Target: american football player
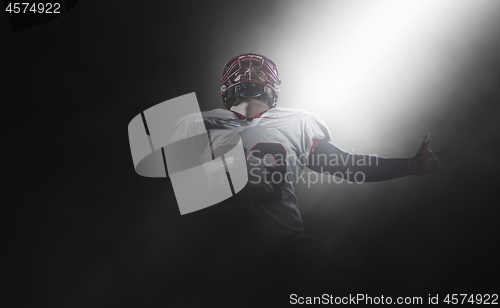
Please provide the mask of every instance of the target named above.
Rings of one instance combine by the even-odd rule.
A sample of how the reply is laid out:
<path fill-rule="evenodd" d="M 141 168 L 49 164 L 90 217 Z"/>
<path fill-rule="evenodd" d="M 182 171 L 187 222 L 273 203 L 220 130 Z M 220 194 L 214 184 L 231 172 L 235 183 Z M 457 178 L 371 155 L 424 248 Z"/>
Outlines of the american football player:
<path fill-rule="evenodd" d="M 330 131 L 318 115 L 305 111 L 276 107 L 281 83 L 276 64 L 268 58 L 259 54 L 247 53 L 232 58 L 224 66 L 221 79 L 221 92 L 224 108 L 201 113 L 207 130 L 236 130 L 240 136 L 246 153 L 249 181 L 247 187 L 235 196 L 210 208 L 227 237 L 224 242 L 232 260 L 254 264 L 261 264 L 259 260 L 266 260 L 276 268 L 281 267 L 286 272 L 302 272 L 298 276 L 303 281 L 308 281 L 307 275 L 315 275 L 309 279 L 317 281 L 317 273 L 327 273 L 333 259 L 330 249 L 320 240 L 306 237 L 293 185 L 300 177 L 305 166 L 317 172 L 326 173 L 345 180 L 366 182 L 387 180 L 410 175 L 419 175 L 440 170 L 443 158 L 448 152 L 431 152 L 428 147 L 430 135 L 426 136 L 416 155 L 410 158 L 384 158 L 346 152 L 332 143 Z M 217 153 L 220 146 L 212 150 Z"/>

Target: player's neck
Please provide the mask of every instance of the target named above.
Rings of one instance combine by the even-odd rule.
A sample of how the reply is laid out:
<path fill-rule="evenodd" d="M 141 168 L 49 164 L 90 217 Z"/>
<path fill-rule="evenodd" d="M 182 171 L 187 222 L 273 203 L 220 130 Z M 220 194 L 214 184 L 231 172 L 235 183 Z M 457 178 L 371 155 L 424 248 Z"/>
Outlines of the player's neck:
<path fill-rule="evenodd" d="M 230 110 L 234 111 L 246 117 L 247 118 L 253 118 L 259 114 L 264 112 L 265 111 L 269 110 L 269 107 L 266 102 L 256 98 L 246 98 L 240 102 L 237 106 L 233 106 Z"/>

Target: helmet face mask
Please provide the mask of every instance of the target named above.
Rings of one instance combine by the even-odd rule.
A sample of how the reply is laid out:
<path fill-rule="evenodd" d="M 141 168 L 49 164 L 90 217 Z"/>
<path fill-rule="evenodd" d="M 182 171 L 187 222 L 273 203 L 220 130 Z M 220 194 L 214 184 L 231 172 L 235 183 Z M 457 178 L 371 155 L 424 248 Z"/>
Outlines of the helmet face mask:
<path fill-rule="evenodd" d="M 237 97 L 261 97 L 268 104 L 270 108 L 274 108 L 278 98 L 280 81 L 276 65 L 271 60 L 264 56 L 250 53 L 237 56 L 228 61 L 224 67 L 221 79 L 221 93 L 225 108 L 230 109 L 235 103 Z"/>

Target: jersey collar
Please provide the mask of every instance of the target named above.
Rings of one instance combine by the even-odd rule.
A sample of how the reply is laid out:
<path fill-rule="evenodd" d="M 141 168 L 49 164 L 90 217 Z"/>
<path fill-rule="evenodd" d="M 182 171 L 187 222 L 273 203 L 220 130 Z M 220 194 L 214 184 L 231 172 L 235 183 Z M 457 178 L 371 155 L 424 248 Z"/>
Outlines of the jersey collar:
<path fill-rule="evenodd" d="M 269 110 L 266 110 L 256 115 L 255 117 L 251 118 L 247 118 L 241 114 L 235 111 L 231 110 L 228 110 L 235 114 L 238 118 L 239 119 L 245 119 L 249 121 L 251 121 L 256 118 L 260 118 L 263 114 L 271 110 L 272 109 L 267 109 Z"/>

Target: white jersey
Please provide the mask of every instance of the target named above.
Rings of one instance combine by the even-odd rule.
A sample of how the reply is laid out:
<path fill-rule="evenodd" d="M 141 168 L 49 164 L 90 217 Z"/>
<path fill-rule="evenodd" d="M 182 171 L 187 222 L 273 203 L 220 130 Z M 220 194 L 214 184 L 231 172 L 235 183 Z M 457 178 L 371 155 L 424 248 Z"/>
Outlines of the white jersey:
<path fill-rule="evenodd" d="M 238 113 L 222 109 L 217 109 L 202 113 L 205 126 L 210 135 L 210 130 L 223 130 L 227 129 L 235 131 L 240 135 L 245 151 L 247 161 L 248 177 L 247 194 L 238 199 L 228 200 L 232 207 L 243 207 L 243 202 L 247 208 L 242 215 L 253 216 L 254 221 L 253 225 L 262 237 L 269 239 L 284 239 L 294 237 L 302 233 L 304 229 L 293 186 L 302 172 L 304 167 L 311 152 L 319 141 L 330 138 L 330 134 L 325 124 L 316 114 L 304 111 L 285 108 L 273 108 L 251 119 L 247 119 Z M 213 143 L 221 145 L 220 141 L 214 140 L 218 135 L 214 133 L 211 137 Z M 212 150 L 217 153 L 217 148 Z"/>

